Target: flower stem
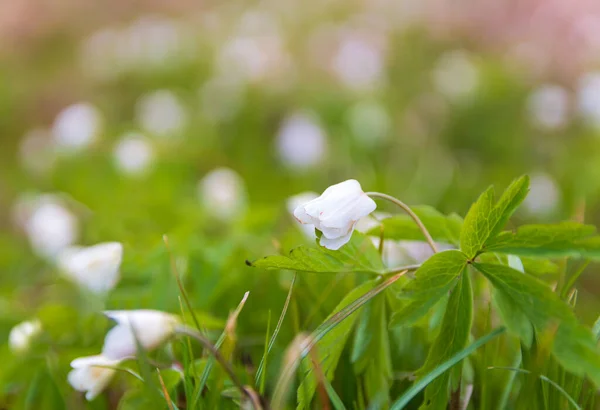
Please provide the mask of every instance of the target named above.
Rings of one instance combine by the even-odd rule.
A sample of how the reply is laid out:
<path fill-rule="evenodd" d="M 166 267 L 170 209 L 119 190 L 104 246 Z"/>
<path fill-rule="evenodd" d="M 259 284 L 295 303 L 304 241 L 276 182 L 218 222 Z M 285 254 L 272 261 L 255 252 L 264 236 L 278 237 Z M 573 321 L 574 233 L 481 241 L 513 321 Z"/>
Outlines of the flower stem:
<path fill-rule="evenodd" d="M 375 192 L 366 192 L 367 195 L 372 198 L 378 198 L 386 200 L 395 204 L 401 208 L 411 217 L 421 230 L 434 253 L 437 253 L 438 251 L 437 247 L 433 239 L 427 229 L 422 222 L 418 216 L 414 213 L 410 207 L 398 199 L 389 195 L 383 193 Z"/>

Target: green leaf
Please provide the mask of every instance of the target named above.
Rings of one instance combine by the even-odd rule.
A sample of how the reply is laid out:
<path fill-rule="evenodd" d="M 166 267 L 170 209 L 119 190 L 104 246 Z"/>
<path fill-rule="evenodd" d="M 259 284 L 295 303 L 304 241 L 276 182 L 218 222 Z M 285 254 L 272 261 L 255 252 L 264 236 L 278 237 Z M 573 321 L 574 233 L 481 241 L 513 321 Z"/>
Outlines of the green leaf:
<path fill-rule="evenodd" d="M 476 350 L 504 332 L 505 328 L 503 326 L 492 331 L 474 342 L 442 363 L 418 380 L 395 401 L 391 407 L 391 410 L 399 410 L 404 409 L 417 394 L 431 383 L 438 377 L 468 356 Z"/>
<path fill-rule="evenodd" d="M 458 245 L 461 227 L 463 222 L 461 217 L 455 214 L 448 216 L 442 214 L 434 208 L 429 206 L 416 206 L 411 208 L 420 219 L 430 233 L 434 240 Z M 395 240 L 425 240 L 422 232 L 412 219 L 408 215 L 400 214 L 381 221 L 385 238 Z M 375 227 L 368 232 L 368 235 L 380 236 L 381 227 Z"/>
<path fill-rule="evenodd" d="M 464 269 L 467 263 L 467 258 L 462 252 L 455 250 L 449 250 L 435 254 L 424 263 L 415 273 L 415 279 L 409 282 L 401 291 L 399 296 L 410 298 L 410 302 L 400 310 L 393 314 L 390 323 L 390 327 L 404 325 L 410 325 L 426 314 L 433 305 L 441 299 L 456 285 L 460 274 Z"/>
<path fill-rule="evenodd" d="M 489 238 L 493 238 L 500 233 L 514 212 L 526 197 L 529 190 L 529 177 L 526 175 L 514 180 L 509 187 L 505 191 L 494 208 L 492 213 L 489 218 L 490 224 L 490 232 L 488 236 Z"/>
<path fill-rule="evenodd" d="M 318 361 L 325 378 L 330 381 L 333 379 L 334 373 L 347 340 L 362 308 L 359 309 L 326 333 L 316 344 L 315 349 L 318 355 Z M 297 390 L 298 400 L 298 409 L 308 408 L 316 390 L 317 382 L 310 356 L 302 358 L 301 369 L 309 369 Z M 370 290 L 375 286 L 376 281 L 369 281 L 359 286 L 350 292 L 337 306 L 325 322 L 348 305 Z"/>
<path fill-rule="evenodd" d="M 377 274 L 384 273 L 385 268 L 378 252 L 370 238 L 355 231 L 350 242 L 337 251 L 329 250 L 323 247 L 313 248 L 302 246 L 293 249 L 288 256 L 273 255 L 248 263 L 251 266 L 269 269 L 283 269 L 310 272 L 327 273 L 361 272 Z"/>
<path fill-rule="evenodd" d="M 354 365 L 355 374 L 363 375 L 365 395 L 368 403 L 379 400 L 380 407 L 387 408 L 389 404 L 389 392 L 392 373 L 390 350 L 390 345 L 387 327 L 385 298 L 377 298 L 365 305 L 362 312 L 356 329 L 351 359 Z"/>
<path fill-rule="evenodd" d="M 487 189 L 472 206 L 467 214 L 460 237 L 461 250 L 471 259 L 478 255 L 488 242 L 501 232 L 507 222 L 518 206 L 525 198 L 528 192 L 529 180 L 528 176 L 523 176 L 512 183 L 505 191 L 495 206 L 493 186 Z"/>
<path fill-rule="evenodd" d="M 534 333 L 533 325 L 526 315 L 520 310 L 504 292 L 494 289 L 492 295 L 495 306 L 501 318 L 508 328 L 509 332 L 520 338 L 527 347 L 531 347 Z"/>
<path fill-rule="evenodd" d="M 542 257 L 556 258 L 561 257 L 569 257 L 586 258 L 600 260 L 600 236 L 595 235 L 596 227 L 572 222 L 564 222 L 559 224 L 545 225 L 524 225 L 517 229 L 516 233 L 504 232 L 487 245 L 485 251 L 490 252 L 509 253 L 521 256 Z"/>
<path fill-rule="evenodd" d="M 550 260 L 533 257 L 519 256 L 524 269 L 524 272 L 536 276 L 557 274 L 560 266 Z M 478 262 L 483 263 L 498 263 L 510 266 L 509 261 L 510 254 L 486 252 L 488 253 L 483 253 L 478 256 Z M 516 255 L 512 255 L 513 257 L 517 257 Z"/>
<path fill-rule="evenodd" d="M 430 350 L 425 363 L 418 373 L 419 375 L 428 373 L 449 359 L 458 352 L 465 348 L 469 338 L 473 317 L 473 297 L 469 273 L 464 270 L 458 283 L 453 290 L 447 305 L 440 331 Z M 447 371 L 430 383 L 425 390 L 424 402 L 420 409 L 446 409 L 448 403 L 450 372 Z"/>
<path fill-rule="evenodd" d="M 492 284 L 497 292 L 501 293 L 505 304 L 512 304 L 512 309 L 517 309 L 532 322 L 535 327 L 542 329 L 555 320 L 573 322 L 575 318 L 569 306 L 563 301 L 544 283 L 533 277 L 502 265 L 473 263 L 474 267 L 482 273 Z M 511 330 L 516 331 L 515 323 L 507 323 Z"/>
<path fill-rule="evenodd" d="M 600 386 L 600 354 L 596 343 L 596 339 L 590 330 L 581 325 L 573 323 L 563 323 L 558 329 L 555 336 L 553 347 L 553 352 L 556 358 L 565 369 L 578 375 L 586 374 L 594 382 L 596 386 Z"/>

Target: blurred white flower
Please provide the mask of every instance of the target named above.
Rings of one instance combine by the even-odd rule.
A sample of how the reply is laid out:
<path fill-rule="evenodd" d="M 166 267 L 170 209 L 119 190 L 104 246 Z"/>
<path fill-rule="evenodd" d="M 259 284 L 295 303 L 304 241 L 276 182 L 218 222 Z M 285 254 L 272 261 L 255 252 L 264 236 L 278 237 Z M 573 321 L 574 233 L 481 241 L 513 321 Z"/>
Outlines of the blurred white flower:
<path fill-rule="evenodd" d="M 166 90 L 157 90 L 141 97 L 138 101 L 136 107 L 136 121 L 145 132 L 161 137 L 165 137 L 178 136 L 187 124 L 187 114 L 185 108 L 178 98 L 172 91 Z"/>
<path fill-rule="evenodd" d="M 117 166 L 124 174 L 133 175 L 139 175 L 145 173 L 151 164 L 154 156 L 153 148 L 149 141 L 142 135 L 134 133 L 128 133 L 122 137 L 116 146 L 114 152 L 114 158 Z"/>
<path fill-rule="evenodd" d="M 149 351 L 156 348 L 172 336 L 179 321 L 175 315 L 155 310 L 121 310 L 117 311 L 106 311 L 104 314 L 118 323 L 107 333 L 102 351 L 102 355 L 110 359 L 123 359 L 131 356 L 135 356 L 137 352 L 137 340 L 143 349 Z"/>
<path fill-rule="evenodd" d="M 561 128 L 568 122 L 569 97 L 568 93 L 562 86 L 546 84 L 538 88 L 531 93 L 528 99 L 528 110 L 533 123 L 540 128 L 548 130 L 553 130 Z"/>
<path fill-rule="evenodd" d="M 180 59 L 187 45 L 182 26 L 175 20 L 154 15 L 147 15 L 140 17 L 123 31 L 117 50 L 119 59 L 122 65 L 130 69 L 139 70 L 145 70 L 149 68 L 156 68 L 167 64 L 171 61 Z"/>
<path fill-rule="evenodd" d="M 578 107 L 580 114 L 587 122 L 596 127 L 600 127 L 600 72 L 594 72 L 584 75 L 579 81 L 577 92 Z"/>
<path fill-rule="evenodd" d="M 296 208 L 311 201 L 315 199 L 320 195 L 314 192 L 303 192 L 287 199 L 286 204 L 287 209 L 290 214 L 294 216 L 294 212 Z M 303 224 L 301 223 L 297 225 L 302 231 L 305 236 L 310 240 L 314 239 L 316 238 L 314 225 L 310 224 Z M 298 221 L 294 217 L 294 221 Z"/>
<path fill-rule="evenodd" d="M 357 223 L 355 227 L 356 230 L 362 233 L 366 233 L 372 229 L 381 225 L 381 221 L 392 216 L 392 214 L 385 212 L 376 211 L 360 219 Z"/>
<path fill-rule="evenodd" d="M 109 80 L 125 72 L 136 72 L 163 68 L 183 60 L 187 55 L 191 55 L 189 48 L 189 40 L 185 28 L 175 20 L 159 16 L 148 15 L 140 17 L 127 26 L 121 28 L 105 27 L 93 33 L 83 41 L 80 50 L 80 63 L 85 73 L 98 80 Z"/>
<path fill-rule="evenodd" d="M 37 128 L 29 131 L 25 134 L 21 140 L 19 149 L 20 161 L 25 169 L 34 174 L 40 175 L 49 171 L 52 167 L 55 161 L 54 151 L 50 132 L 44 129 Z"/>
<path fill-rule="evenodd" d="M 218 75 L 205 83 L 200 90 L 201 106 L 202 112 L 209 118 L 216 121 L 221 121 L 229 119 L 235 115 L 239 110 L 243 102 L 243 83 L 234 77 L 229 77 L 225 75 Z"/>
<path fill-rule="evenodd" d="M 300 169 L 310 168 L 318 164 L 324 159 L 327 149 L 327 140 L 324 132 L 311 114 L 301 113 L 294 113 L 285 119 L 276 137 L 277 151 L 282 162 L 291 168 Z"/>
<path fill-rule="evenodd" d="M 55 119 L 52 128 L 52 134 L 57 148 L 69 151 L 78 151 L 92 144 L 99 135 L 102 127 L 102 117 L 98 109 L 90 103 L 84 102 L 80 102 L 67 107 L 60 112 Z"/>
<path fill-rule="evenodd" d="M 120 360 L 115 360 L 109 359 L 102 355 L 96 355 L 94 356 L 80 357 L 71 362 L 72 369 L 68 375 L 68 381 L 75 390 L 82 392 L 86 392 L 85 398 L 90 401 L 97 397 L 106 387 L 117 370 L 111 367 L 119 366 Z"/>
<path fill-rule="evenodd" d="M 382 105 L 374 101 L 360 101 L 349 109 L 346 115 L 346 120 L 355 140 L 363 145 L 372 146 L 383 140 L 388 136 L 391 126 L 391 120 L 388 113 Z"/>
<path fill-rule="evenodd" d="M 372 88 L 377 86 L 383 82 L 385 60 L 384 47 L 380 41 L 376 41 L 367 36 L 357 32 L 352 32 L 344 35 L 334 53 L 331 68 L 341 82 L 350 89 L 361 90 Z"/>
<path fill-rule="evenodd" d="M 123 247 L 121 243 L 115 242 L 107 242 L 88 247 L 71 247 L 66 249 L 59 254 L 57 260 L 58 266 L 65 275 L 83 288 L 87 289 L 95 293 L 104 293 L 115 287 L 119 280 L 119 271 L 122 260 L 123 252 Z"/>
<path fill-rule="evenodd" d="M 523 202 L 523 206 L 527 212 L 538 216 L 545 217 L 552 214 L 556 210 L 561 199 L 561 192 L 559 187 L 555 180 L 550 175 L 543 173 L 531 174 L 530 189 L 529 193 Z"/>
<path fill-rule="evenodd" d="M 477 67 L 468 53 L 462 50 L 455 50 L 444 54 L 440 57 L 433 72 L 433 82 L 437 91 L 451 100 L 461 100 L 470 97 L 477 89 L 479 82 L 479 72 Z"/>
<path fill-rule="evenodd" d="M 119 43 L 122 42 L 122 36 L 120 31 L 116 29 L 107 27 L 99 30 L 93 33 L 86 39 L 82 43 L 80 49 L 80 63 L 84 72 L 95 79 L 106 80 L 113 78 L 121 72 L 122 68 L 117 58 L 117 48 Z"/>
<path fill-rule="evenodd" d="M 217 64 L 217 69 L 221 72 L 225 73 L 228 77 L 243 79 L 247 81 L 258 81 L 266 79 L 276 70 L 286 66 L 288 57 L 284 50 L 281 41 L 278 37 L 257 37 L 241 36 L 230 39 L 222 49 L 218 57 Z"/>
<path fill-rule="evenodd" d="M 348 180 L 327 188 L 320 197 L 297 207 L 294 212 L 294 216 L 302 223 L 313 225 L 322 232 L 320 244 L 329 249 L 336 250 L 348 242 L 358 221 L 376 209 L 376 203 L 362 191 L 360 184 L 357 180 Z"/>
<path fill-rule="evenodd" d="M 34 320 L 26 321 L 20 323 L 16 325 L 10 330 L 8 344 L 10 349 L 15 353 L 22 353 L 29 349 L 32 339 L 35 338 L 41 331 L 41 322 L 35 318 Z"/>
<path fill-rule="evenodd" d="M 271 13 L 260 10 L 253 10 L 244 13 L 241 17 L 235 33 L 220 48 L 216 60 L 216 71 L 229 78 L 252 82 L 256 82 L 266 80 L 271 81 L 279 74 L 291 68 L 290 56 L 286 49 L 276 17 Z"/>
<path fill-rule="evenodd" d="M 233 219 L 243 213 L 246 207 L 246 192 L 243 180 L 236 172 L 228 168 L 222 167 L 213 170 L 204 176 L 204 178 L 199 182 L 198 189 L 199 198 L 206 212 L 213 216 L 225 221 Z"/>
<path fill-rule="evenodd" d="M 47 258 L 52 259 L 61 251 L 75 242 L 78 236 L 78 222 L 76 217 L 65 207 L 60 199 L 50 195 L 42 195 L 31 198 L 27 198 L 17 201 L 14 211 L 15 218 L 25 232 L 34 251 L 40 256 Z"/>

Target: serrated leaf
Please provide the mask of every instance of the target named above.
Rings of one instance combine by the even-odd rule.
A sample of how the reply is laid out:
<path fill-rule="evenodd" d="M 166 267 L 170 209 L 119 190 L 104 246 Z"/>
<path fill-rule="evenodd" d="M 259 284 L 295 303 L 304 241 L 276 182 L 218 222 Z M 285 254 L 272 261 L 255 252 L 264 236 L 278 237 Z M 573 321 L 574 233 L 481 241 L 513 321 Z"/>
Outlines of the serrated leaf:
<path fill-rule="evenodd" d="M 556 258 L 561 257 L 569 257 L 586 258 L 600 260 L 600 236 L 596 236 L 596 227 L 589 225 L 585 225 L 573 222 L 564 222 L 559 224 L 545 225 L 524 225 L 517 229 L 516 233 L 508 232 L 503 232 L 486 246 L 485 252 L 509 253 L 521 256 L 542 257 Z"/>
<path fill-rule="evenodd" d="M 333 379 L 334 373 L 347 340 L 356 322 L 363 307 L 353 313 L 322 337 L 315 346 L 318 357 L 319 364 L 326 379 L 330 381 Z M 316 389 L 317 383 L 310 357 L 303 357 L 300 369 L 309 369 L 305 374 L 303 379 L 297 390 L 298 400 L 298 409 L 308 408 Z M 369 281 L 359 286 L 350 292 L 336 307 L 328 319 L 376 286 L 376 281 Z"/>
<path fill-rule="evenodd" d="M 474 263 L 473 266 L 489 280 L 497 291 L 501 293 L 505 300 L 525 315 L 536 328 L 543 329 L 553 320 L 574 322 L 574 315 L 569 306 L 552 291 L 548 285 L 531 276 L 527 275 L 503 265 Z"/>
<path fill-rule="evenodd" d="M 388 334 L 385 307 L 385 298 L 379 298 L 371 301 L 364 307 L 356 330 L 351 357 L 356 375 L 363 375 L 365 395 L 368 403 L 377 400 L 380 408 L 387 408 L 389 404 L 389 391 L 392 373 L 389 338 Z"/>
<path fill-rule="evenodd" d="M 469 338 L 473 317 L 473 297 L 470 279 L 468 272 L 464 270 L 459 281 L 450 296 L 439 333 L 431 347 L 425 363 L 417 374 L 421 375 L 427 374 L 466 347 Z M 425 388 L 424 401 L 420 409 L 446 409 L 448 403 L 451 368 L 433 381 Z M 460 373 L 460 368 L 456 370 Z"/>
<path fill-rule="evenodd" d="M 460 237 L 461 250 L 470 258 L 474 258 L 485 246 L 488 242 L 500 233 L 518 206 L 525 198 L 528 192 L 529 180 L 528 176 L 523 176 L 513 182 L 505 191 L 497 203 L 494 206 L 494 194 L 493 187 L 488 188 L 471 207 L 465 219 Z"/>
<path fill-rule="evenodd" d="M 431 307 L 441 299 L 456 285 L 460 274 L 464 269 L 467 263 L 467 258 L 462 252 L 455 250 L 449 250 L 435 254 L 424 263 L 415 273 L 415 279 L 407 283 L 400 293 L 400 297 L 410 298 L 410 302 L 400 310 L 393 314 L 390 323 L 390 327 L 404 325 L 410 325 L 428 312 Z"/>
<path fill-rule="evenodd" d="M 559 363 L 569 371 L 579 375 L 586 374 L 594 382 L 596 386 L 600 386 L 600 354 L 596 343 L 596 339 L 590 330 L 578 324 L 570 323 L 563 323 L 558 329 L 555 336 L 553 347 L 553 352 Z"/>
<path fill-rule="evenodd" d="M 445 242 L 458 245 L 459 241 L 460 232 L 462 225 L 462 218 L 455 214 L 449 216 L 445 216 L 431 206 L 415 206 L 411 208 L 420 219 L 427 229 L 435 241 Z M 408 215 L 400 214 L 381 221 L 386 239 L 399 240 L 425 240 L 422 232 L 412 219 Z M 377 227 L 369 230 L 368 235 L 379 236 L 382 227 Z"/>
<path fill-rule="evenodd" d="M 282 269 L 309 272 L 330 273 L 360 272 L 378 274 L 384 273 L 385 268 L 378 252 L 369 237 L 355 231 L 349 243 L 336 251 L 330 250 L 323 247 L 313 248 L 302 246 L 293 249 L 288 256 L 275 255 L 266 257 L 249 263 L 251 266 L 269 269 Z"/>

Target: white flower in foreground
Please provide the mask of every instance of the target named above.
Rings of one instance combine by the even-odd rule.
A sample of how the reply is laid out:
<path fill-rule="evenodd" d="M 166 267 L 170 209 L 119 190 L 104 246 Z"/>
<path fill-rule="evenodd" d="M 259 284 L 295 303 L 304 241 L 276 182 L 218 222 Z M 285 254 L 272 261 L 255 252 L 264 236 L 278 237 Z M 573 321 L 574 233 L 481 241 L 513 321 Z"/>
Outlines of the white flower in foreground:
<path fill-rule="evenodd" d="M 207 212 L 212 215 L 220 219 L 225 221 L 233 219 L 239 215 L 245 210 L 246 204 L 246 194 L 244 182 L 240 176 L 234 171 L 228 168 L 223 167 L 215 169 L 207 174 L 200 182 L 198 188 L 198 194 L 201 202 Z"/>
<path fill-rule="evenodd" d="M 41 332 L 41 325 L 40 321 L 36 319 L 37 320 L 25 321 L 14 326 L 10 331 L 8 343 L 11 350 L 16 353 L 21 353 L 25 351 L 29 348 L 32 339 Z"/>
<path fill-rule="evenodd" d="M 76 391 L 86 392 L 86 399 L 90 401 L 97 397 L 106 387 L 114 375 L 116 370 L 110 367 L 118 366 L 121 360 L 115 360 L 109 359 L 102 355 L 97 355 L 78 358 L 71 362 L 72 371 L 68 375 L 68 381 Z"/>
<path fill-rule="evenodd" d="M 124 135 L 115 148 L 114 152 L 114 156 L 117 167 L 124 173 L 130 175 L 139 175 L 144 173 L 151 164 L 154 155 L 152 147 L 145 137 L 141 135 L 133 133 Z"/>
<path fill-rule="evenodd" d="M 363 192 L 358 181 L 354 180 L 348 180 L 341 183 L 331 186 L 325 190 L 321 196 L 305 204 L 298 206 L 294 212 L 294 216 L 302 223 L 315 225 L 322 233 L 320 244 L 328 249 L 337 250 L 350 240 L 356 223 L 363 217 L 376 210 L 376 203 Z"/>
<path fill-rule="evenodd" d="M 320 195 L 314 192 L 304 192 L 288 198 L 286 203 L 287 209 L 289 213 L 293 216 L 296 208 L 309 202 L 315 199 Z M 315 229 L 314 225 L 310 224 L 299 224 L 298 226 L 302 231 L 307 238 L 312 240 L 316 237 L 315 233 Z"/>
<path fill-rule="evenodd" d="M 282 162 L 291 168 L 302 169 L 313 167 L 322 161 L 327 151 L 327 142 L 325 133 L 313 116 L 305 113 L 294 113 L 285 119 L 276 137 L 277 151 Z"/>
<path fill-rule="evenodd" d="M 137 349 L 136 339 L 145 350 L 149 351 L 154 349 L 172 336 L 179 321 L 175 315 L 155 310 L 122 310 L 118 311 L 105 311 L 106 316 L 116 321 L 117 325 L 108 332 L 105 339 L 103 348 L 102 355 L 110 359 L 123 359 L 130 356 L 135 356 Z"/>
<path fill-rule="evenodd" d="M 73 247 L 65 249 L 58 257 L 58 265 L 64 274 L 82 287 L 90 290 L 96 293 L 104 293 L 112 289 L 117 283 L 119 279 L 119 269 L 122 261 L 123 251 L 123 247 L 121 243 L 115 242 L 107 242 L 88 247 Z"/>
<path fill-rule="evenodd" d="M 71 151 L 76 151 L 85 148 L 94 142 L 100 132 L 102 120 L 101 115 L 97 108 L 89 103 L 76 103 L 62 110 L 57 116 L 53 124 L 52 133 L 54 139 L 58 147 Z"/>
<path fill-rule="evenodd" d="M 52 259 L 61 251 L 74 243 L 78 235 L 78 222 L 75 216 L 62 204 L 60 200 L 50 195 L 44 195 L 37 198 L 26 200 L 22 203 L 17 205 L 16 213 L 22 213 L 22 225 L 32 247 L 37 254 L 43 257 Z"/>

